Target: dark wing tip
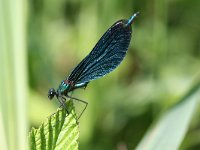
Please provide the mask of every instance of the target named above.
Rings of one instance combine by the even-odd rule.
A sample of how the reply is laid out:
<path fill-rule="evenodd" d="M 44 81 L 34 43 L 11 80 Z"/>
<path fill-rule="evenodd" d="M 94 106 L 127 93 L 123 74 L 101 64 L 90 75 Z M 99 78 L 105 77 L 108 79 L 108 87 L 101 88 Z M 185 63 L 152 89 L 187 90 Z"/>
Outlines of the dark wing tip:
<path fill-rule="evenodd" d="M 126 24 L 126 26 L 128 26 L 132 24 L 135 19 L 140 13 L 141 12 L 137 12 L 133 14 L 128 20 Z"/>

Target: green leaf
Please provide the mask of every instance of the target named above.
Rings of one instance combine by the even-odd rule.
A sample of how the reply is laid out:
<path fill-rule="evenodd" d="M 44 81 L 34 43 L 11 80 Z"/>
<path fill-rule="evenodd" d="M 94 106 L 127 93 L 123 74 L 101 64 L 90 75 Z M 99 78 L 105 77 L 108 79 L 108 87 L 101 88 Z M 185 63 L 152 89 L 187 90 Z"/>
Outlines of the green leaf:
<path fill-rule="evenodd" d="M 49 117 L 38 129 L 32 128 L 29 134 L 30 149 L 33 150 L 73 150 L 71 149 L 76 150 L 78 149 L 78 136 L 79 138 L 78 124 L 76 118 L 73 102 L 71 100 L 66 103 L 68 109 L 69 115 L 66 110 L 62 108 L 59 108 L 56 113 Z"/>
<path fill-rule="evenodd" d="M 139 150 L 175 150 L 179 148 L 182 141 L 183 140 L 188 129 L 197 104 L 200 99 L 200 82 L 194 86 L 182 100 L 170 109 L 164 114 L 158 120 L 146 134 L 143 138 L 139 144 L 136 149 Z"/>

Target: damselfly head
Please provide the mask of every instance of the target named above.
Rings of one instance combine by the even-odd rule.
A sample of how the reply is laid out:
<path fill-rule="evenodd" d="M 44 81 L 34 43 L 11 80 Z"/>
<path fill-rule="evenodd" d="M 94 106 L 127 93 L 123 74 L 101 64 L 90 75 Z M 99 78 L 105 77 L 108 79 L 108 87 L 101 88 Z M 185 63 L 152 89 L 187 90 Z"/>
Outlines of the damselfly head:
<path fill-rule="evenodd" d="M 53 88 L 49 89 L 48 94 L 48 98 L 51 100 L 56 94 L 55 90 L 56 89 Z"/>

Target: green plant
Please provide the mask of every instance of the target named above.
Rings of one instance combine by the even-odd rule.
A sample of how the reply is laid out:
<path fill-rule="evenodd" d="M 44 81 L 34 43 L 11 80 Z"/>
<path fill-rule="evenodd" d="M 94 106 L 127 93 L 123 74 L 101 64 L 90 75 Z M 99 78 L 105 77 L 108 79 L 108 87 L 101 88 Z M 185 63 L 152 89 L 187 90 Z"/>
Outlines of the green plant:
<path fill-rule="evenodd" d="M 78 125 L 77 121 L 75 117 L 75 113 L 73 104 L 72 100 L 71 100 L 66 103 L 68 109 L 69 115 L 66 110 L 62 108 L 59 108 L 56 113 L 50 116 L 38 129 L 32 128 L 29 134 L 30 149 L 33 150 L 43 149 L 52 150 L 70 150 L 74 150 L 78 149 L 78 138 L 79 136 Z"/>

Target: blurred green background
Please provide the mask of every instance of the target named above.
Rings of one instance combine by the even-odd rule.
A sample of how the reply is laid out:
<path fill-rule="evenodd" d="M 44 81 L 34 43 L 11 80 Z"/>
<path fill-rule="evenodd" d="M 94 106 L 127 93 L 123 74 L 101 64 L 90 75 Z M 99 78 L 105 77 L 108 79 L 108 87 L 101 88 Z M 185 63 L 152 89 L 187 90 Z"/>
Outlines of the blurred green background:
<path fill-rule="evenodd" d="M 176 0 L 171 1 L 163 0 L 145 0 L 141 1 L 125 0 L 93 0 L 56 0 L 17 0 L 15 4 L 11 0 L 5 1 L 1 0 L 0 5 L 0 48 L 1 52 L 0 61 L 1 72 L 0 81 L 0 141 L 3 149 L 26 149 L 23 143 L 26 142 L 27 135 L 31 127 L 38 127 L 49 116 L 55 112 L 59 105 L 56 99 L 49 101 L 47 97 L 48 90 L 52 87 L 57 88 L 61 81 L 67 77 L 71 71 L 92 49 L 104 32 L 116 21 L 122 19 L 127 19 L 134 13 L 138 11 L 141 13 L 132 26 L 133 31 L 132 38 L 128 52 L 122 64 L 113 72 L 101 79 L 91 82 L 85 90 L 76 90 L 72 96 L 88 101 L 89 105 L 80 120 L 80 144 L 79 149 L 84 150 L 90 149 L 95 150 L 105 149 L 110 150 L 115 149 L 119 150 L 134 149 L 142 139 L 149 128 L 158 118 L 165 111 L 180 100 L 195 83 L 200 83 L 200 6 L 200 1 Z M 189 128 L 179 149 L 200 149 L 200 108 L 197 104 L 197 109 L 192 117 Z M 78 114 L 85 105 L 79 103 L 75 103 Z"/>

